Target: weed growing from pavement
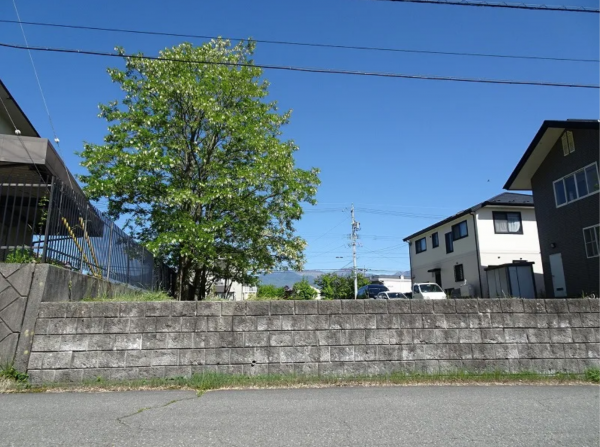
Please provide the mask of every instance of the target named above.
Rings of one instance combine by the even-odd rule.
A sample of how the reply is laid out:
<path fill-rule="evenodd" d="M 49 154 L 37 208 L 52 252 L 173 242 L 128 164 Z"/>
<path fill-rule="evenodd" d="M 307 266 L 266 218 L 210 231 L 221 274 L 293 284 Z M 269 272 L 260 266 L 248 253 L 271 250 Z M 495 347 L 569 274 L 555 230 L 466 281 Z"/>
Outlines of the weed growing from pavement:
<path fill-rule="evenodd" d="M 3 390 L 5 392 L 87 391 L 116 391 L 162 389 L 177 389 L 196 390 L 200 395 L 209 390 L 232 389 L 304 388 L 355 386 L 436 385 L 547 385 L 600 383 L 600 369 L 588 369 L 584 374 L 560 373 L 546 375 L 532 372 L 506 373 L 500 371 L 477 373 L 463 371 L 449 374 L 413 373 L 398 372 L 385 375 L 369 376 L 325 376 L 303 375 L 233 375 L 209 372 L 188 377 L 158 378 L 121 381 L 110 381 L 100 378 L 79 383 L 59 383 L 32 385 L 25 383 L 14 382 L 13 386 Z"/>

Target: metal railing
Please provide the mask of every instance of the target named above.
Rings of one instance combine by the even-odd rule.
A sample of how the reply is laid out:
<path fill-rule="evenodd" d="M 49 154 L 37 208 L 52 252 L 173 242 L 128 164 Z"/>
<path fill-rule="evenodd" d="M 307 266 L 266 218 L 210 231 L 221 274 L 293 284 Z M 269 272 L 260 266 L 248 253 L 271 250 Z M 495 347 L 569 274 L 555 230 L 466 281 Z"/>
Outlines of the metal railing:
<path fill-rule="evenodd" d="M 109 218 L 90 203 L 81 192 L 55 177 L 49 177 L 48 182 L 28 183 L 20 175 L 9 179 L 5 173 L 0 178 L 0 262 L 25 262 L 36 261 L 56 264 L 84 274 L 115 282 L 124 283 L 141 289 L 173 291 L 174 272 L 166 265 L 155 260 L 152 254 L 121 229 Z"/>

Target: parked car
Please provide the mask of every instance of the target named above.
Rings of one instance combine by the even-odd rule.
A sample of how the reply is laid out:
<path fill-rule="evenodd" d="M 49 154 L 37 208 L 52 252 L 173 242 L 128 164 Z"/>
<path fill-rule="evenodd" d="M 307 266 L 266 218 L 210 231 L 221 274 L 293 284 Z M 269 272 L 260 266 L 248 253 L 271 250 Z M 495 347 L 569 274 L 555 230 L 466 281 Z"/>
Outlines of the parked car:
<path fill-rule="evenodd" d="M 374 298 L 380 293 L 389 291 L 388 288 L 380 284 L 368 284 L 358 289 L 357 294 L 357 298 L 362 299 Z"/>
<path fill-rule="evenodd" d="M 415 299 L 445 299 L 447 298 L 445 293 L 440 286 L 435 283 L 417 283 L 413 285 L 412 298 Z"/>
<path fill-rule="evenodd" d="M 377 299 L 407 299 L 407 298 L 403 293 L 399 292 L 393 292 L 389 291 L 387 292 L 381 292 L 374 298 Z"/>

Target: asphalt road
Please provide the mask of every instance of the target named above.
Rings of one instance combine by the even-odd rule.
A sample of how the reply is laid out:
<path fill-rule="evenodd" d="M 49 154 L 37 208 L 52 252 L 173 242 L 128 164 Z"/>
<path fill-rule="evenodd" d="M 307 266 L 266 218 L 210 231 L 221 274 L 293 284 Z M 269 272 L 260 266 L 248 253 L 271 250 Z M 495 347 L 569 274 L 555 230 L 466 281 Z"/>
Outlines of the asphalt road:
<path fill-rule="evenodd" d="M 595 446 L 600 446 L 600 388 L 593 386 L 427 386 L 391 387 L 224 391 L 209 392 L 198 398 L 194 392 L 176 391 L 160 391 L 105 393 L 58 393 L 0 395 L 0 446 L 259 446 L 487 446 Z"/>

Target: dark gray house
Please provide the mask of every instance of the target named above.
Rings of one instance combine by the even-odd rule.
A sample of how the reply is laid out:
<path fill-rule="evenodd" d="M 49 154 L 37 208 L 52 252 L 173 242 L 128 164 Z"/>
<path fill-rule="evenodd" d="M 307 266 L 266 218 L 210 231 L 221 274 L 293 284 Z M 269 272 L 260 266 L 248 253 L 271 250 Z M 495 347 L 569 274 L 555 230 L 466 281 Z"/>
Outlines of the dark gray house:
<path fill-rule="evenodd" d="M 598 294 L 600 272 L 599 259 L 599 185 L 598 174 L 600 141 L 599 136 L 600 121 L 594 120 L 567 120 L 563 121 L 544 121 L 537 133 L 505 185 L 504 189 L 526 191 L 531 190 L 533 194 L 547 295 L 551 297 L 577 297 L 583 294 Z"/>

